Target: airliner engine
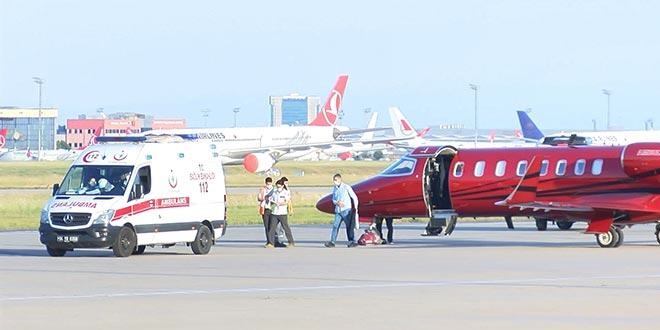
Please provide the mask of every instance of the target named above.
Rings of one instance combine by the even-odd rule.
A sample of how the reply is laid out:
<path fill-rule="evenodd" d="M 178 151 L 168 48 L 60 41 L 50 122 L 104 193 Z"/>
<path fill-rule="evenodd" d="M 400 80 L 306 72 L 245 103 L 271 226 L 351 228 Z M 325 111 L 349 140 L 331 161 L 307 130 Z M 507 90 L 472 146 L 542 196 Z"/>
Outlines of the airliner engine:
<path fill-rule="evenodd" d="M 644 178 L 644 176 L 655 177 L 654 175 L 660 172 L 660 143 L 634 143 L 625 147 L 622 156 L 622 164 L 625 172 L 628 176 Z"/>
<path fill-rule="evenodd" d="M 243 162 L 243 166 L 248 172 L 253 173 L 263 172 L 270 169 L 274 165 L 276 161 L 270 154 L 266 153 L 250 153 L 244 157 Z"/>

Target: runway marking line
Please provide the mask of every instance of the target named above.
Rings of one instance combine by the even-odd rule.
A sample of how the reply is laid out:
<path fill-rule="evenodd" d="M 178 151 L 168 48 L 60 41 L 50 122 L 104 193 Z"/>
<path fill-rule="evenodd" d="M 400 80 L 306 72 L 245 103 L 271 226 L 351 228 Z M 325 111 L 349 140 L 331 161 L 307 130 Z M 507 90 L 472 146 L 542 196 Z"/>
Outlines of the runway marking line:
<path fill-rule="evenodd" d="M 660 278 L 660 274 L 651 274 L 649 275 L 621 275 L 547 278 L 517 279 L 489 280 L 455 281 L 433 282 L 415 282 L 393 283 L 369 284 L 341 285 L 305 286 L 291 287 L 267 288 L 237 288 L 221 289 L 199 290 L 183 290 L 136 292 L 104 293 L 81 295 L 62 295 L 40 296 L 12 297 L 0 297 L 0 302 L 15 301 L 60 300 L 70 300 L 100 298 L 147 297 L 152 296 L 183 295 L 202 295 L 215 294 L 238 293 L 287 292 L 353 289 L 386 288 L 401 288 L 426 287 L 487 285 L 508 284 L 519 284 L 539 282 L 560 282 L 582 280 L 610 280 L 643 279 Z"/>

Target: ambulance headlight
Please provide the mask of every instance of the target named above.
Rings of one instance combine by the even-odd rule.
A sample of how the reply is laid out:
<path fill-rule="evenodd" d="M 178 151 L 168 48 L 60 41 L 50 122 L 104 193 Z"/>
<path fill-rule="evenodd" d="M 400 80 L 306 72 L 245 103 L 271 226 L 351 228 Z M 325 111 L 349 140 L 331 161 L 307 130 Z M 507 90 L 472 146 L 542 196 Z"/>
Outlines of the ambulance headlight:
<path fill-rule="evenodd" d="M 93 222 L 93 224 L 98 224 L 107 225 L 112 219 L 114 215 L 115 211 L 116 210 L 110 209 L 101 213 Z"/>
<path fill-rule="evenodd" d="M 40 215 L 40 223 L 44 224 L 48 224 L 49 222 L 49 214 L 48 210 L 44 207 L 45 208 L 42 208 Z"/>

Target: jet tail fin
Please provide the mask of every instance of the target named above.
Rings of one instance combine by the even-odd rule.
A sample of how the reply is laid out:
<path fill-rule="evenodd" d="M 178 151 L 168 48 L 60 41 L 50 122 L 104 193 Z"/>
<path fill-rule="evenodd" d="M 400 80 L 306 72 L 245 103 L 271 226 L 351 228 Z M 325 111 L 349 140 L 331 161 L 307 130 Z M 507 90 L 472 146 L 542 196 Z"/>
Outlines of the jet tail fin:
<path fill-rule="evenodd" d="M 343 98 L 348 79 L 348 74 L 341 74 L 338 78 L 325 103 L 321 110 L 309 124 L 312 126 L 335 126 L 337 122 L 338 116 Z"/>
<path fill-rule="evenodd" d="M 394 131 L 394 136 L 398 138 L 401 137 L 407 137 L 416 136 L 418 134 L 414 128 L 410 123 L 403 115 L 398 107 L 389 107 L 389 113 L 391 118 L 392 124 L 392 128 Z"/>
<path fill-rule="evenodd" d="M 544 137 L 544 135 L 537 126 L 528 115 L 525 111 L 517 111 L 518 116 L 522 132 L 523 137 L 526 139 L 534 140 L 538 141 Z"/>

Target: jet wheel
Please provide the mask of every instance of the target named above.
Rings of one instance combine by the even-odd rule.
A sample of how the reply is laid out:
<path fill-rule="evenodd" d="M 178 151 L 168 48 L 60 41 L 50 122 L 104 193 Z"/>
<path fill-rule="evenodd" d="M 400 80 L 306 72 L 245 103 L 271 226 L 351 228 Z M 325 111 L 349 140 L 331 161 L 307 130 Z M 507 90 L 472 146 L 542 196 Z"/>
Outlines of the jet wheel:
<path fill-rule="evenodd" d="M 596 240 L 599 246 L 606 248 L 618 247 L 622 243 L 623 239 L 623 232 L 618 227 L 612 226 L 607 232 L 596 234 Z"/>
<path fill-rule="evenodd" d="M 547 228 L 548 219 L 542 218 L 535 218 L 535 222 L 537 230 L 540 231 L 545 231 Z"/>

